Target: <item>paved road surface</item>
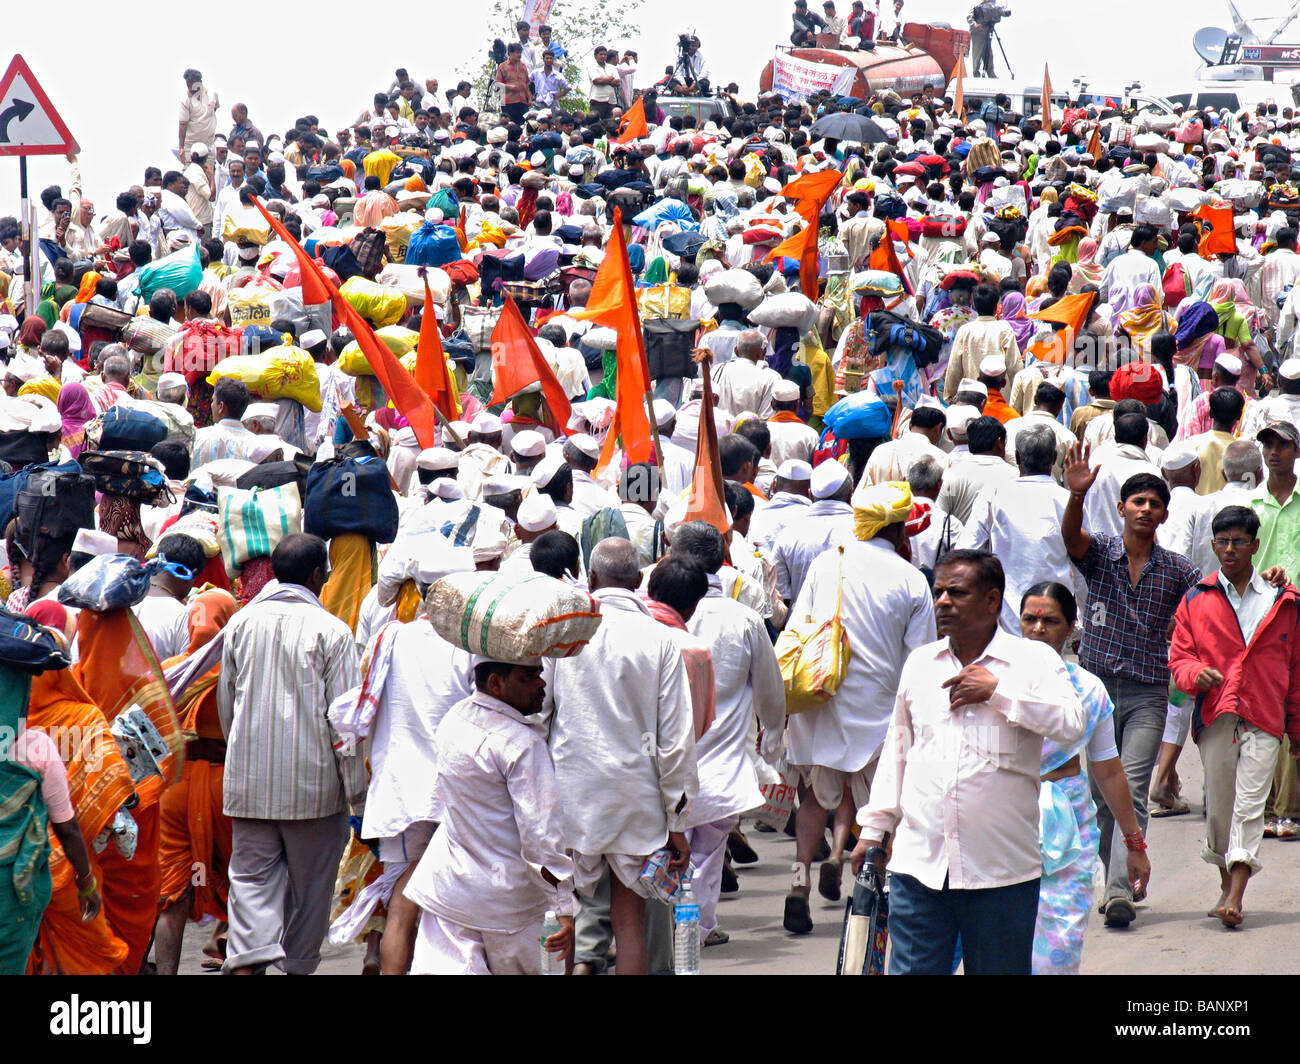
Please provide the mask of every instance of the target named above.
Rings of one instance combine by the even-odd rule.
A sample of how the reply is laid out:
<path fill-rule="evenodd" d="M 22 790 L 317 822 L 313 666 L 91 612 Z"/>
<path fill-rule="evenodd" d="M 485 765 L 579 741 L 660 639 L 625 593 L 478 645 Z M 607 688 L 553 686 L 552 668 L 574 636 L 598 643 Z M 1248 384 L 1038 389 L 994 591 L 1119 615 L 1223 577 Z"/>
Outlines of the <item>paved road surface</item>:
<path fill-rule="evenodd" d="M 1094 910 L 1084 951 L 1083 971 L 1089 974 L 1289 974 L 1300 971 L 1300 900 L 1294 886 L 1300 876 L 1300 844 L 1265 840 L 1261 853 L 1264 868 L 1246 894 L 1246 924 L 1230 932 L 1204 914 L 1218 895 L 1216 871 L 1198 858 L 1203 839 L 1200 762 L 1193 747 L 1186 750 L 1180 763 L 1185 795 L 1193 807 L 1189 815 L 1152 821 L 1149 833 L 1153 880 L 1148 900 L 1138 907 L 1138 921 L 1126 931 L 1106 929 Z M 781 920 L 795 842 L 782 834 L 759 833 L 750 829 L 747 834 L 762 858 L 758 865 L 739 869 L 741 892 L 721 898 L 719 925 L 731 935 L 730 943 L 703 951 L 702 969 L 707 974 L 830 974 L 834 969 L 844 903 L 825 902 L 814 891 L 812 915 L 816 927 L 811 935 L 797 938 L 783 931 Z M 354 974 L 360 971 L 362 951 L 359 947 L 325 947 L 320 974 Z M 191 926 L 187 934 L 181 973 L 199 974 L 205 930 Z"/>

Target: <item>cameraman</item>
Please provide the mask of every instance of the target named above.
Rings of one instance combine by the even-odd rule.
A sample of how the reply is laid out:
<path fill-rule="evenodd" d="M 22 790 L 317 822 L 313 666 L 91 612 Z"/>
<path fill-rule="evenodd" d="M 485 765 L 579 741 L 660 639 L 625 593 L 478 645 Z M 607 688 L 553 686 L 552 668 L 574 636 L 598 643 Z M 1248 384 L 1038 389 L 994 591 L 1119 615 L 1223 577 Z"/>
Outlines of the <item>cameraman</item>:
<path fill-rule="evenodd" d="M 700 51 L 700 41 L 697 36 L 679 35 L 679 53 L 668 89 L 683 95 L 707 95 L 709 91 L 709 72 L 707 62 Z"/>
<path fill-rule="evenodd" d="M 996 24 L 1009 13 L 1008 9 L 1001 7 L 993 0 L 980 0 L 968 15 L 968 23 L 971 34 L 973 65 L 973 77 L 997 78 L 993 65 L 992 38 Z"/>

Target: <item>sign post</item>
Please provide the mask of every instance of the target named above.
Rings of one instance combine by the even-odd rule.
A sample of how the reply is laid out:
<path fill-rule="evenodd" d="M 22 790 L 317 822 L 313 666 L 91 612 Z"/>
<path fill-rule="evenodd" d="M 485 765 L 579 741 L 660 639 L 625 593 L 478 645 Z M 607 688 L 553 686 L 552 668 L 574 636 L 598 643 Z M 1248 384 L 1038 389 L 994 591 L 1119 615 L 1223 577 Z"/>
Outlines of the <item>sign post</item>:
<path fill-rule="evenodd" d="M 26 157 L 30 155 L 67 155 L 76 153 L 78 145 L 21 55 L 15 55 L 0 81 L 0 156 L 18 156 L 19 162 L 24 278 L 24 298 L 27 314 L 34 314 L 40 287 L 39 249 L 33 253 L 36 242 L 35 211 L 29 201 Z"/>

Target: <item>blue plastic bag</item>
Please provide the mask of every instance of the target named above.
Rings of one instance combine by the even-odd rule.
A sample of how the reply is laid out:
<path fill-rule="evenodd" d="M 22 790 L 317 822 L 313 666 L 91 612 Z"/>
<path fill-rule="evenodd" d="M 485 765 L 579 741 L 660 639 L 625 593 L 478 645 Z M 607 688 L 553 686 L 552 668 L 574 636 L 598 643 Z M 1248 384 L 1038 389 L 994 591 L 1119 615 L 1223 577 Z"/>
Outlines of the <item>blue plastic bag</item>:
<path fill-rule="evenodd" d="M 844 397 L 835 403 L 823 416 L 823 423 L 840 440 L 882 438 L 890 436 L 893 418 L 890 407 L 869 392 L 858 392 Z"/>
<path fill-rule="evenodd" d="M 426 220 L 417 231 L 411 235 L 404 260 L 407 265 L 441 266 L 463 258 L 455 228 Z"/>

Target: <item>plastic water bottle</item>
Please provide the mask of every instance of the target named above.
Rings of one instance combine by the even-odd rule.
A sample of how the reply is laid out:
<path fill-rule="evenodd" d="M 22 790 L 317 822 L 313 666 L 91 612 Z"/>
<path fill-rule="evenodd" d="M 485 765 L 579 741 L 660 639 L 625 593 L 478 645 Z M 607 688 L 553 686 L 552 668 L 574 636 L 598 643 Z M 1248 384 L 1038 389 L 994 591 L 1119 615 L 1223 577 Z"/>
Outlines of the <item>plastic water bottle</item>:
<path fill-rule="evenodd" d="M 675 900 L 674 909 L 674 975 L 700 975 L 700 916 L 699 905 L 694 897 L 689 879 L 684 879 Z"/>
<path fill-rule="evenodd" d="M 549 910 L 545 913 L 542 925 L 540 938 L 541 958 L 541 975 L 565 975 L 565 968 L 563 954 L 546 950 L 546 944 L 549 938 L 561 930 L 561 926 L 554 911 Z"/>

